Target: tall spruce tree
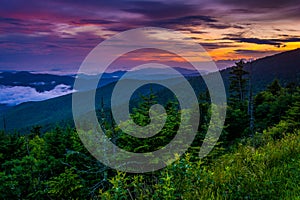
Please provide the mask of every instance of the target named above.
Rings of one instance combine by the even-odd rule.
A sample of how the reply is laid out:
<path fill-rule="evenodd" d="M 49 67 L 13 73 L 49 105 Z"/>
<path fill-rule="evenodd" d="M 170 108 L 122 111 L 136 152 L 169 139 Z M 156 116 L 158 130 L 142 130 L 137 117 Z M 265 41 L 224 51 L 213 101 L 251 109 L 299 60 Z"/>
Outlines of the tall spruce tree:
<path fill-rule="evenodd" d="M 245 100 L 247 88 L 247 84 L 248 78 L 245 76 L 249 74 L 246 70 L 245 72 L 244 67 L 245 63 L 243 60 L 239 60 L 241 61 L 235 63 L 235 66 L 233 66 L 231 71 L 230 74 L 231 74 L 230 79 L 230 101 L 234 103 L 238 102 L 242 102 Z"/>
<path fill-rule="evenodd" d="M 230 72 L 231 76 L 230 77 L 230 91 L 229 106 L 227 110 L 227 115 L 225 123 L 226 128 L 225 128 L 228 133 L 227 138 L 230 141 L 240 137 L 246 134 L 245 130 L 249 125 L 250 121 L 249 119 L 247 102 L 245 101 L 247 96 L 247 92 L 248 78 L 247 76 L 249 73 L 243 69 L 245 64 L 243 60 L 241 60 L 234 65 Z"/>

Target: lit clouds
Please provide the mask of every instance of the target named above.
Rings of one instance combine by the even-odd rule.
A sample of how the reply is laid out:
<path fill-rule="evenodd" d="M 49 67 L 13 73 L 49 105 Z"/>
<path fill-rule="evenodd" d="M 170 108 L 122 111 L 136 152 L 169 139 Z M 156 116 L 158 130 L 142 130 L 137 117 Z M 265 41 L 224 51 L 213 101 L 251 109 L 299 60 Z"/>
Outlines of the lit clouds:
<path fill-rule="evenodd" d="M 0 71 L 9 69 L 16 70 L 50 71 L 63 74 L 67 72 L 76 72 L 87 54 L 100 42 L 119 32 L 140 27 L 159 27 L 182 31 L 198 41 L 208 52 L 215 61 L 224 60 L 231 60 L 255 58 L 266 56 L 265 52 L 279 52 L 300 48 L 299 26 L 300 12 L 299 0 L 254 0 L 250 1 L 232 0 L 204 0 L 200 1 L 192 0 L 182 0 L 170 1 L 164 0 L 130 1 L 97 1 L 93 0 L 79 1 L 52 1 L 46 0 L 42 2 L 30 0 L 25 4 L 20 0 L 8 1 L 0 7 Z M 122 67 L 129 63 L 123 61 Z M 237 35 L 233 37 L 229 35 Z M 164 39 L 168 39 L 165 35 Z"/>

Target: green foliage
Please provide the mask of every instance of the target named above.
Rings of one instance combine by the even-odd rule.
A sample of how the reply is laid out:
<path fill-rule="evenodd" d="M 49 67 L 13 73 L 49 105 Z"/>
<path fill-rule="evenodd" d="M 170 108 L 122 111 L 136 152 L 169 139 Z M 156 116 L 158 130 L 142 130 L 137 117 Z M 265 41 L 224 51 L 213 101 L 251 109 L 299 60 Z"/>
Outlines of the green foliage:
<path fill-rule="evenodd" d="M 249 116 L 247 112 L 247 102 L 241 102 L 240 101 L 239 106 L 233 106 L 235 107 L 229 106 L 227 108 L 227 114 L 225 122 L 226 125 L 225 130 L 229 133 L 226 140 L 231 141 L 235 139 L 240 138 L 243 136 L 245 136 L 245 131 L 248 126 L 249 122 Z"/>
<path fill-rule="evenodd" d="M 176 102 L 168 102 L 165 107 L 166 113 L 167 115 L 165 123 L 161 130 L 157 133 L 157 122 L 150 125 L 150 120 L 149 110 L 151 106 L 157 103 L 156 99 L 157 97 L 151 93 L 147 96 L 142 96 L 142 100 L 137 108 L 133 108 L 133 111 L 131 115 L 133 122 L 141 126 L 149 125 L 149 128 L 149 130 L 154 130 L 157 134 L 151 137 L 147 138 L 137 138 L 129 135 L 125 133 L 119 128 L 112 130 L 118 134 L 116 141 L 117 145 L 124 149 L 134 152 L 148 152 L 153 151 L 159 149 L 169 143 L 169 142 L 175 135 L 179 127 L 180 121 L 180 116 L 186 111 L 179 111 L 178 106 Z M 160 123 L 164 120 L 164 115 L 156 112 L 152 110 L 152 120 Z M 131 123 L 127 122 L 122 122 L 122 129 L 128 129 L 126 130 L 137 131 L 132 129 Z M 142 131 L 137 133 L 141 135 L 145 134 L 143 129 Z M 190 127 L 186 127 L 186 131 L 190 130 Z"/>
<path fill-rule="evenodd" d="M 299 90 L 292 95 L 293 96 L 292 101 L 292 105 L 287 112 L 287 114 L 284 118 L 289 124 L 293 129 L 299 129 L 300 127 L 300 90 L 298 89 Z"/>
<path fill-rule="evenodd" d="M 248 102 L 244 100 L 228 105 L 227 110 L 226 125 L 220 139 L 210 154 L 205 158 L 199 159 L 198 155 L 200 147 L 206 134 L 210 122 L 213 131 L 219 129 L 220 124 L 217 117 L 211 120 L 211 113 L 215 112 L 216 106 L 210 104 L 207 93 L 200 96 L 199 108 L 201 113 L 197 136 L 190 149 L 183 156 L 173 155 L 177 157 L 175 162 L 163 169 L 155 172 L 143 174 L 128 174 L 110 169 L 95 159 L 82 144 L 78 134 L 84 134 L 89 138 L 89 132 L 77 131 L 70 127 L 64 129 L 58 126 L 53 130 L 43 133 L 42 128 L 38 126 L 33 127 L 29 135 L 0 133 L 0 199 L 297 199 L 300 195 L 300 97 L 300 88 L 295 86 L 284 88 L 275 80 L 266 90 L 256 95 L 254 104 L 256 133 L 251 137 L 246 133 L 249 123 Z M 110 118 L 101 124 L 110 140 L 121 147 L 136 152 L 153 151 L 153 146 L 158 149 L 168 143 L 174 136 L 178 129 L 180 116 L 193 111 L 189 110 L 179 110 L 176 102 L 170 102 L 165 105 L 167 119 L 164 127 L 156 136 L 145 139 L 132 138 L 122 132 Z M 156 103 L 155 95 L 144 97 L 139 107 L 133 109 L 132 116 L 135 122 L 143 126 L 149 124 L 149 108 Z M 184 130 L 189 131 L 193 128 L 186 126 Z M 213 138 L 208 138 L 208 143 L 213 142 Z M 103 113 L 107 117 L 111 113 Z M 163 116 L 157 115 L 158 120 Z"/>
<path fill-rule="evenodd" d="M 227 133 L 229 133 L 227 139 L 229 141 L 235 140 L 236 138 L 240 138 L 243 136 L 247 135 L 247 126 L 248 128 L 250 118 L 248 110 L 248 105 L 246 93 L 248 89 L 248 80 L 247 75 L 250 73 L 244 70 L 245 64 L 243 60 L 240 60 L 236 65 L 231 68 L 230 75 L 231 73 L 230 80 L 230 86 L 229 88 L 230 92 L 229 105 L 227 109 L 226 128 Z"/>
<path fill-rule="evenodd" d="M 114 185 L 110 189 L 104 192 L 100 192 L 100 196 L 110 199 L 146 199 L 179 199 L 293 199 L 300 196 L 300 167 L 300 137 L 299 133 L 292 135 L 288 135 L 280 140 L 269 140 L 267 144 L 257 149 L 247 145 L 240 145 L 232 152 L 222 156 L 209 165 L 205 164 L 201 160 L 197 162 L 190 162 L 189 153 L 165 169 L 156 174 L 157 182 L 148 184 L 147 175 L 127 175 L 124 173 L 119 173 L 109 181 Z M 140 192 L 136 192 L 136 187 L 139 187 Z M 140 185 L 135 185 L 138 179 Z"/>
<path fill-rule="evenodd" d="M 256 109 L 263 111 L 262 115 L 256 115 L 259 122 L 260 127 L 266 129 L 260 133 L 256 133 L 252 139 L 243 134 L 247 126 L 247 102 L 241 103 L 237 106 L 229 107 L 226 130 L 231 134 L 235 134 L 234 138 L 240 138 L 236 142 L 232 144 L 228 151 L 220 150 L 219 148 L 215 148 L 208 157 L 213 157 L 213 160 L 207 159 L 199 160 L 189 157 L 194 154 L 187 154 L 163 170 L 156 172 L 150 178 L 147 174 L 140 175 L 122 174 L 122 176 L 115 176 L 111 181 L 122 184 L 109 189 L 104 192 L 100 192 L 100 196 L 110 199 L 116 199 L 119 195 L 126 199 L 175 199 L 294 199 L 299 197 L 300 173 L 299 167 L 300 161 L 300 139 L 299 130 L 294 126 L 299 121 L 298 114 L 299 100 L 295 91 L 292 97 L 288 89 L 281 88 L 277 93 L 269 91 L 272 87 L 256 96 Z M 202 130 L 206 130 L 207 124 L 204 124 Z M 262 109 L 268 105 L 269 107 L 265 111 Z M 267 120 L 263 116 L 271 116 Z M 137 187 L 136 180 L 140 180 Z M 238 136 L 237 130 L 241 130 Z M 206 112 L 209 114 L 209 108 Z M 227 139 L 232 140 L 229 136 Z"/>
<path fill-rule="evenodd" d="M 279 123 L 281 119 L 283 119 L 286 115 L 288 110 L 289 110 L 293 103 L 300 101 L 296 99 L 296 95 L 291 94 L 288 89 L 282 88 L 280 90 L 275 93 L 268 90 L 260 93 L 255 97 L 255 118 L 256 124 L 255 124 L 257 131 L 261 132 L 265 129 L 274 125 L 275 124 Z M 291 116 L 290 113 L 289 116 Z M 272 83 L 270 86 L 271 87 Z"/>
<path fill-rule="evenodd" d="M 84 193 L 83 191 L 82 193 L 83 187 L 82 181 L 79 176 L 75 173 L 73 168 L 65 168 L 65 172 L 61 173 L 59 176 L 51 178 L 47 183 L 49 187 L 48 191 L 49 195 L 53 197 L 53 198 L 64 199 L 80 199 L 84 197 L 82 196 Z"/>
<path fill-rule="evenodd" d="M 271 92 L 273 96 L 274 94 L 275 96 L 279 94 L 280 94 L 280 92 L 282 88 L 280 85 L 279 80 L 277 79 L 275 79 L 271 84 L 267 86 L 267 91 Z"/>
<path fill-rule="evenodd" d="M 230 92 L 231 97 L 231 101 L 236 103 L 237 102 L 241 102 L 245 100 L 247 88 L 246 89 L 247 83 L 248 78 L 245 78 L 245 75 L 249 74 L 248 72 L 244 70 L 244 66 L 245 64 L 243 60 L 239 60 L 241 61 L 235 63 L 236 65 L 232 67 L 230 72 L 231 76 L 229 79 L 230 79 L 230 88 L 231 94 Z"/>

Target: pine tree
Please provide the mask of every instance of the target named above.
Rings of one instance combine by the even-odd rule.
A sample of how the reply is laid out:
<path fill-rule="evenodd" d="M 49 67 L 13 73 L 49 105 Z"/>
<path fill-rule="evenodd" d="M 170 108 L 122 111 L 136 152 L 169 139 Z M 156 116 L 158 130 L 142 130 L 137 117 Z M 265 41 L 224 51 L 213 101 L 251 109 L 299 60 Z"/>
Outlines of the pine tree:
<path fill-rule="evenodd" d="M 225 122 L 226 130 L 229 134 L 228 135 L 228 140 L 232 140 L 240 137 L 245 134 L 245 130 L 249 125 L 250 122 L 248 112 L 248 106 L 246 100 L 247 85 L 248 79 L 246 75 L 250 74 L 243 69 L 245 64 L 243 60 L 240 61 L 235 63 L 236 65 L 232 67 L 230 74 L 231 74 L 230 81 L 230 99 L 229 106 L 227 110 L 227 117 Z"/>
<path fill-rule="evenodd" d="M 271 92 L 272 94 L 276 96 L 277 95 L 279 95 L 281 90 L 282 90 L 282 88 L 280 84 L 278 79 L 275 79 L 271 84 L 267 86 L 267 91 Z"/>
<path fill-rule="evenodd" d="M 232 67 L 232 69 L 230 73 L 231 74 L 230 81 L 230 98 L 232 102 L 243 102 L 245 99 L 245 94 L 247 90 L 246 87 L 247 85 L 247 81 L 248 79 L 244 77 L 249 74 L 248 72 L 244 70 L 244 66 L 245 64 L 243 60 L 238 61 L 240 62 L 236 62 L 236 65 Z"/>

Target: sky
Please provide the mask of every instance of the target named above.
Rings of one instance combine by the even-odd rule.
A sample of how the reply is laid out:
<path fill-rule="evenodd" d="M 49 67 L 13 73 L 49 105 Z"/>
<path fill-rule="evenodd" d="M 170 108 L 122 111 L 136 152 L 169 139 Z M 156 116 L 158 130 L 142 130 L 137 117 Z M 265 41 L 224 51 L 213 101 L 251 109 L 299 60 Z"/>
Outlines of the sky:
<path fill-rule="evenodd" d="M 300 48 L 300 5 L 298 0 L 253 0 L 249 1 L 233 0 L 195 0 L 173 1 L 165 0 L 121 1 L 111 0 L 107 1 L 91 0 L 80 1 L 76 0 L 46 0 L 42 1 L 0 0 L 0 71 L 9 70 L 44 72 L 56 74 L 71 74 L 76 72 L 84 59 L 91 50 L 101 42 L 120 32 L 141 27 L 161 27 L 183 32 L 203 46 L 220 68 L 229 67 L 235 61 L 239 59 L 254 59 L 293 49 Z M 143 60 L 153 60 L 154 53 L 140 56 L 125 58 L 120 65 L 125 65 L 134 61 Z M 170 58 L 167 54 L 161 53 L 157 59 Z"/>

